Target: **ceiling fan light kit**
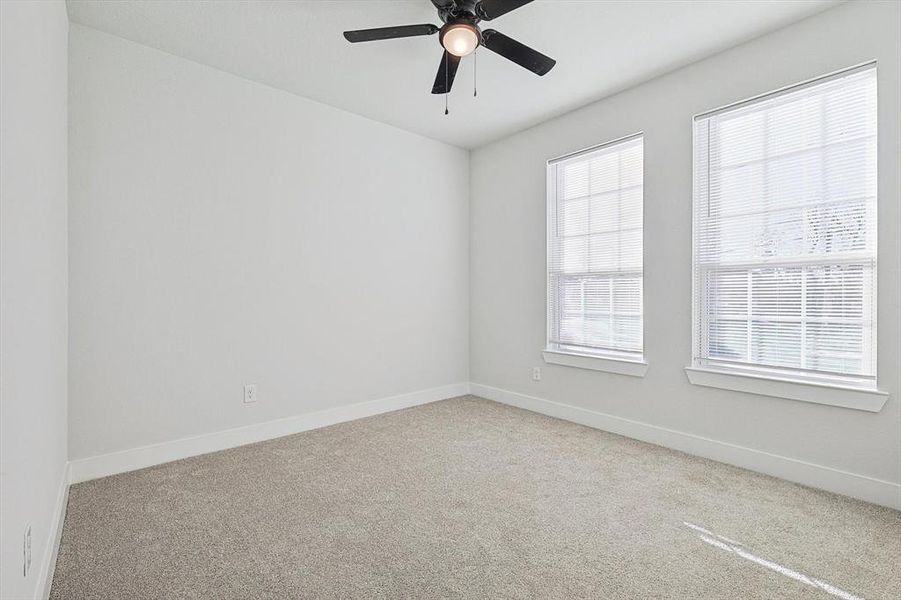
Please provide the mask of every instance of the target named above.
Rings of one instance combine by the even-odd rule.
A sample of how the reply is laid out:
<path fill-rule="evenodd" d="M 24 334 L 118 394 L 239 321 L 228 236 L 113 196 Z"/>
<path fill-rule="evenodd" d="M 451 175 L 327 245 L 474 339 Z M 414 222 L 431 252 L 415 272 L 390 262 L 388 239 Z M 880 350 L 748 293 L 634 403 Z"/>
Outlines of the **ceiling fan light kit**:
<path fill-rule="evenodd" d="M 478 46 L 481 42 L 481 37 L 478 29 L 474 24 L 460 22 L 445 25 L 439 32 L 439 41 L 446 51 L 458 57 L 463 57 L 472 53 Z"/>
<path fill-rule="evenodd" d="M 344 31 L 344 38 L 353 43 L 438 34 L 438 41 L 444 50 L 432 89 L 432 94 L 448 94 L 451 89 L 461 58 L 473 54 L 478 47 L 482 46 L 540 76 L 546 75 L 554 66 L 557 61 L 493 29 L 481 30 L 478 25 L 481 21 L 489 21 L 529 3 L 534 0 L 431 0 L 444 24 L 441 28 L 431 24 L 410 25 L 350 31 Z"/>

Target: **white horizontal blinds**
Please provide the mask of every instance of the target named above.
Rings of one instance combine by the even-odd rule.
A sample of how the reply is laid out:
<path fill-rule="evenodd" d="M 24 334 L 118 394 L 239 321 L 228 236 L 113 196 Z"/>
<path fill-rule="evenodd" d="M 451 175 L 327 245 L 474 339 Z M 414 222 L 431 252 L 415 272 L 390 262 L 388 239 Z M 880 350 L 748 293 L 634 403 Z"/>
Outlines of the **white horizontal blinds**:
<path fill-rule="evenodd" d="M 642 287 L 643 140 L 639 135 L 549 163 L 548 316 L 548 348 L 581 353 L 641 355 L 643 342 Z"/>
<path fill-rule="evenodd" d="M 695 132 L 695 363 L 744 366 L 789 370 L 811 376 L 825 375 L 875 378 L 876 179 L 876 68 L 869 65 L 696 119 Z"/>

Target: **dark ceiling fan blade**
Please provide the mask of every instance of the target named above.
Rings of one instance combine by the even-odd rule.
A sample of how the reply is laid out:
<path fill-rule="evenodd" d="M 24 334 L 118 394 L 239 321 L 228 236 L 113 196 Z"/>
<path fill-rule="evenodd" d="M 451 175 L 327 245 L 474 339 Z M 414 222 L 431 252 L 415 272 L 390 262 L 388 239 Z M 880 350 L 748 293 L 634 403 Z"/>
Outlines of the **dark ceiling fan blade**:
<path fill-rule="evenodd" d="M 489 21 L 521 7 L 533 1 L 534 0 L 481 0 L 476 9 L 479 16 L 482 20 Z"/>
<path fill-rule="evenodd" d="M 348 41 L 353 43 L 391 39 L 418 36 L 431 35 L 436 33 L 440 30 L 437 26 L 430 24 L 419 24 L 417 25 L 410 25 L 368 29 L 349 31 L 345 31 L 343 35 Z"/>
<path fill-rule="evenodd" d="M 432 90 L 432 94 L 441 94 L 448 93 L 452 87 L 461 58 L 445 51 L 442 56 L 439 67 Z"/>
<path fill-rule="evenodd" d="M 482 31 L 483 45 L 490 50 L 527 69 L 540 76 L 546 75 L 555 65 L 557 61 L 493 29 Z"/>

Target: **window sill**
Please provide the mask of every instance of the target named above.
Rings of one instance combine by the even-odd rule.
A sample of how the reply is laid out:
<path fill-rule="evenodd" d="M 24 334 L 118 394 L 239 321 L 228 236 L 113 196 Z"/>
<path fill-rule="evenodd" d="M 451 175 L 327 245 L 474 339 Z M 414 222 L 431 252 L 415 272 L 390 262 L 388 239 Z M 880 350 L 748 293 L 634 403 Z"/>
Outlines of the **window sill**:
<path fill-rule="evenodd" d="M 543 356 L 546 363 L 613 373 L 638 377 L 644 377 L 648 368 L 648 363 L 640 360 L 634 360 L 619 358 L 604 357 L 551 350 L 543 350 Z"/>
<path fill-rule="evenodd" d="M 751 374 L 728 372 L 713 369 L 697 367 L 686 367 L 685 371 L 691 384 L 775 397 L 879 413 L 888 399 L 888 394 L 882 391 L 810 382 L 803 382 Z"/>

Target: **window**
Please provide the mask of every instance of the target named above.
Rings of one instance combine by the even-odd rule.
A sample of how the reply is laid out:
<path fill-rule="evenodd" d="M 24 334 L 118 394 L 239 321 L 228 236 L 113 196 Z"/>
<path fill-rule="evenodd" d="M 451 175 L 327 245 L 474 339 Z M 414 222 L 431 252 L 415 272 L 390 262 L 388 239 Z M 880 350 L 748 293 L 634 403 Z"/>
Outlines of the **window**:
<path fill-rule="evenodd" d="M 695 172 L 694 209 L 694 316 L 693 367 L 799 381 L 875 389 L 876 369 L 876 147 L 876 70 L 873 64 L 849 70 L 695 118 L 694 132 Z"/>
<path fill-rule="evenodd" d="M 595 356 L 616 360 L 642 361 L 643 341 L 642 260 L 643 188 L 643 139 L 641 134 L 548 162 L 548 286 L 547 315 L 548 332 L 547 349 L 551 352 Z"/>

